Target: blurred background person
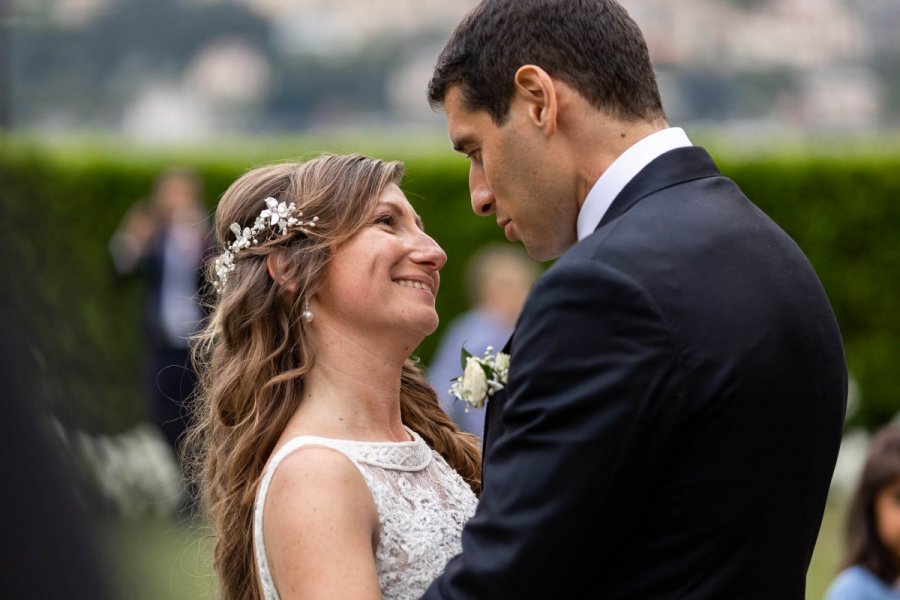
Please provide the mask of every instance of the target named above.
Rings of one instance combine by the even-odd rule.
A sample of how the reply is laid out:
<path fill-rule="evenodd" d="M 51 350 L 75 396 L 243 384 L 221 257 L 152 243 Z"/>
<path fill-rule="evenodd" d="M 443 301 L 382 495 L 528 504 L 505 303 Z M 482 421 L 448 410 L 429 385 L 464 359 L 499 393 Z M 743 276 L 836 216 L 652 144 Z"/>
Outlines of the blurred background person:
<path fill-rule="evenodd" d="M 138 273 L 144 278 L 146 286 L 142 325 L 147 382 L 148 414 L 151 421 L 158 426 L 181 464 L 180 442 L 191 420 L 187 405 L 196 383 L 196 376 L 189 357 L 189 337 L 199 330 L 204 316 L 201 299 L 204 276 L 202 269 L 205 256 L 209 247 L 209 227 L 202 199 L 202 186 L 199 178 L 194 172 L 183 169 L 169 169 L 159 175 L 150 201 L 139 201 L 128 211 L 110 243 L 110 250 L 117 273 L 123 275 Z"/>
<path fill-rule="evenodd" d="M 847 553 L 842 570 L 827 592 L 825 600 L 900 600 L 900 491 L 900 424 L 891 424 L 881 429 L 872 440 L 861 476 L 847 513 Z"/>
<path fill-rule="evenodd" d="M 467 406 L 449 395 L 451 380 L 461 375 L 460 352 L 463 347 L 474 355 L 481 356 L 489 345 L 496 351 L 501 350 L 509 338 L 527 295 L 540 270 L 521 248 L 497 244 L 483 246 L 470 260 L 465 273 L 467 290 L 471 309 L 456 318 L 444 333 L 429 370 L 429 380 L 437 392 L 443 408 L 463 430 L 482 437 L 484 425 L 484 410 L 476 409 L 465 410 Z"/>

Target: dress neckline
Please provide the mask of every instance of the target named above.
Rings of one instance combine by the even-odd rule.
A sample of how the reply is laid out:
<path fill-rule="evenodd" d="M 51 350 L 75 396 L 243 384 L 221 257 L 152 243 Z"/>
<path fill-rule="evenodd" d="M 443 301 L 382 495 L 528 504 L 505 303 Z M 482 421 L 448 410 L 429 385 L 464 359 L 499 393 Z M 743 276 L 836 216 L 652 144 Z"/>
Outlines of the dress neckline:
<path fill-rule="evenodd" d="M 314 444 L 345 449 L 356 461 L 383 468 L 408 471 L 416 471 L 427 467 L 432 458 L 432 450 L 417 432 L 404 425 L 405 429 L 413 439 L 409 441 L 394 442 L 390 441 L 367 441 L 307 435 L 292 437 L 275 452 L 273 463 L 280 462 L 281 458 L 300 446 Z"/>

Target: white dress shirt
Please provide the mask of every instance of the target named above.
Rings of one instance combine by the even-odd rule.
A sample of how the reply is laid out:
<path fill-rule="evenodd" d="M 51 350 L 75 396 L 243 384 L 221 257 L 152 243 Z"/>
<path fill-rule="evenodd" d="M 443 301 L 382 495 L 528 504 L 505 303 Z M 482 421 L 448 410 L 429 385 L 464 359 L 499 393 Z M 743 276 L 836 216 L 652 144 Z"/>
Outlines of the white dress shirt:
<path fill-rule="evenodd" d="M 657 131 L 634 144 L 619 156 L 600 177 L 589 192 L 579 213 L 577 221 L 577 236 L 579 241 L 591 234 L 596 228 L 611 204 L 626 185 L 645 167 L 656 158 L 673 149 L 692 146 L 691 142 L 682 128 L 673 127 Z"/>

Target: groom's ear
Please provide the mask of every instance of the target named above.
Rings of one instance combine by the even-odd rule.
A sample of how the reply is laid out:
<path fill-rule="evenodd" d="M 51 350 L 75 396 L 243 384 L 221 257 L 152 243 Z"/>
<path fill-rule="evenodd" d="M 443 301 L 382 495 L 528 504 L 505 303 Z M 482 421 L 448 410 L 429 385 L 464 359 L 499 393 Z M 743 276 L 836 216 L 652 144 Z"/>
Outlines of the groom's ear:
<path fill-rule="evenodd" d="M 543 130 L 546 135 L 552 135 L 556 132 L 558 107 L 557 89 L 551 76 L 541 68 L 535 65 L 524 65 L 518 69 L 514 77 L 515 90 L 513 99 L 524 103 L 530 121 Z"/>
<path fill-rule="evenodd" d="M 275 250 L 266 257 L 267 270 L 270 276 L 275 283 L 287 291 L 295 294 L 298 289 L 297 281 L 289 280 L 287 259 L 284 253 L 280 250 Z"/>

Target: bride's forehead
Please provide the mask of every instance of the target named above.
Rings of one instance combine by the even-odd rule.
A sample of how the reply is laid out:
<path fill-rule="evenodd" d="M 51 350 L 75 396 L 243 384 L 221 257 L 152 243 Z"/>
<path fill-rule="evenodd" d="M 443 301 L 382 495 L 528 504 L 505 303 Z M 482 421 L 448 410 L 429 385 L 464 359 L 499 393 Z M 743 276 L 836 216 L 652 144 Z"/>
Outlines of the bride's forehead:
<path fill-rule="evenodd" d="M 396 183 L 391 183 L 386 186 L 379 196 L 379 203 L 392 203 L 404 207 L 408 210 L 412 211 L 412 207 L 405 195 Z"/>

